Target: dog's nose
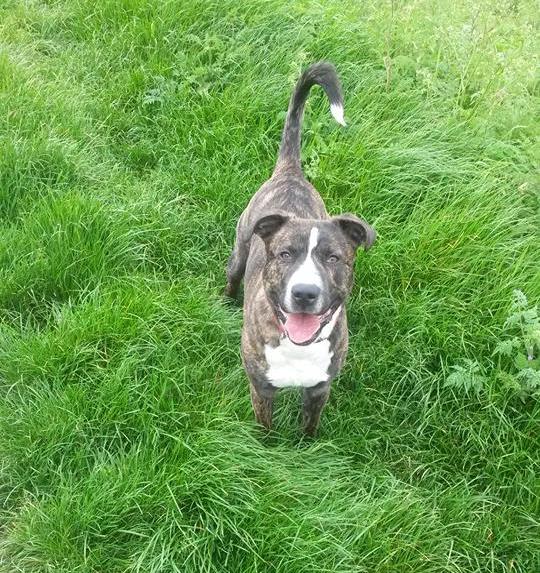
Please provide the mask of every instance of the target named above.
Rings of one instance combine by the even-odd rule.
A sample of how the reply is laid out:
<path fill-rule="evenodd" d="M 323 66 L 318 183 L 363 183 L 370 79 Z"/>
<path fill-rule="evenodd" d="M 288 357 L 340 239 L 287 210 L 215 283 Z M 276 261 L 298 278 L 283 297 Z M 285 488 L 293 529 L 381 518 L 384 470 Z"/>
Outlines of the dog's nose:
<path fill-rule="evenodd" d="M 294 299 L 297 303 L 303 306 L 308 306 L 313 304 L 317 299 L 320 294 L 321 290 L 317 285 L 309 284 L 297 284 L 292 287 L 291 291 Z"/>

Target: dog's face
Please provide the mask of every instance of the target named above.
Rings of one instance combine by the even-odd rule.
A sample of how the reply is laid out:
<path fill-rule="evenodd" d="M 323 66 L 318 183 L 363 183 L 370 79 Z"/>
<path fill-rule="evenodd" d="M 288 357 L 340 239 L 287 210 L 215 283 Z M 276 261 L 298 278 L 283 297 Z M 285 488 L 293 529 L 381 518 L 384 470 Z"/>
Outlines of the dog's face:
<path fill-rule="evenodd" d="M 293 343 L 303 345 L 313 342 L 325 326 L 330 323 L 344 303 L 352 287 L 354 261 L 357 248 L 361 245 L 367 250 L 375 240 L 375 231 L 364 221 L 353 215 L 346 214 L 327 220 L 294 219 L 280 214 L 273 214 L 262 218 L 255 225 L 254 232 L 264 240 L 267 254 L 263 277 L 265 290 L 282 328 Z"/>

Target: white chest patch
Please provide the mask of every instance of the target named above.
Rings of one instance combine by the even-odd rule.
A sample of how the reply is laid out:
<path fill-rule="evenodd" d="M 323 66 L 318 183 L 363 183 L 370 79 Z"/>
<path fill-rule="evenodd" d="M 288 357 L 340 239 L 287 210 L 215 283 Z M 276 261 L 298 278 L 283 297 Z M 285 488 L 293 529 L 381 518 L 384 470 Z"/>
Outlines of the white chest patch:
<path fill-rule="evenodd" d="M 328 339 L 324 339 L 305 346 L 300 346 L 293 343 L 287 338 L 283 338 L 277 347 L 265 346 L 265 354 L 268 365 L 268 369 L 266 373 L 269 382 L 276 387 L 296 386 L 309 387 L 328 380 L 329 376 L 328 371 L 333 353 L 330 349 L 330 343 Z"/>

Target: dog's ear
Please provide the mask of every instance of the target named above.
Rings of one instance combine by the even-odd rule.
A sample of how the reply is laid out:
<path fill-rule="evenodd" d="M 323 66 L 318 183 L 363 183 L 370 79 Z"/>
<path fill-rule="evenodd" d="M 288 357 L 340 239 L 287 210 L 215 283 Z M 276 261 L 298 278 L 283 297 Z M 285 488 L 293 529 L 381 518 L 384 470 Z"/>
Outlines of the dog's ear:
<path fill-rule="evenodd" d="M 274 234 L 288 221 L 288 217 L 280 213 L 275 213 L 262 217 L 256 222 L 253 229 L 253 233 L 259 235 L 264 241 Z"/>
<path fill-rule="evenodd" d="M 372 245 L 376 238 L 376 232 L 368 223 L 353 214 L 346 213 L 333 218 L 331 219 L 343 232 L 346 236 L 353 244 L 356 250 L 361 244 L 366 252 Z"/>

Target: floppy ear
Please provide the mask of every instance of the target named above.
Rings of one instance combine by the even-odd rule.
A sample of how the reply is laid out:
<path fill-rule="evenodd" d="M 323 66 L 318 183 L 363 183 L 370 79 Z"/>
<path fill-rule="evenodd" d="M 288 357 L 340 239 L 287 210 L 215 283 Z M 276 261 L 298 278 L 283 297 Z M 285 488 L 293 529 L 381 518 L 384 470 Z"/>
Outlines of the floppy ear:
<path fill-rule="evenodd" d="M 353 244 L 355 248 L 358 248 L 361 244 L 366 252 L 372 245 L 376 238 L 376 232 L 367 222 L 352 214 L 345 213 L 332 219 L 335 224 L 337 224 L 347 237 Z"/>
<path fill-rule="evenodd" d="M 283 215 L 279 213 L 275 213 L 263 217 L 256 222 L 253 229 L 253 233 L 259 235 L 264 241 L 271 236 L 281 228 L 287 221 L 288 217 Z"/>

